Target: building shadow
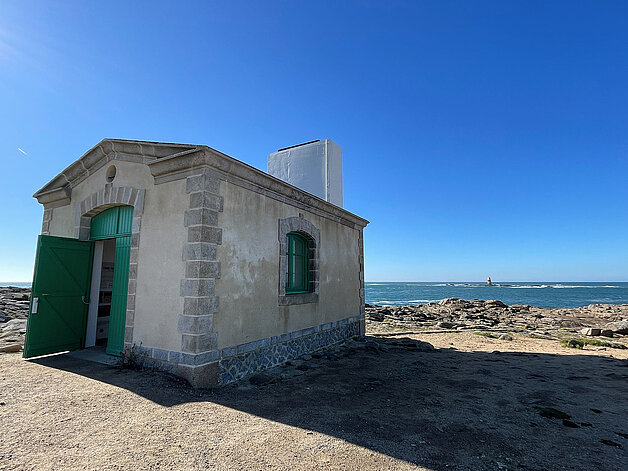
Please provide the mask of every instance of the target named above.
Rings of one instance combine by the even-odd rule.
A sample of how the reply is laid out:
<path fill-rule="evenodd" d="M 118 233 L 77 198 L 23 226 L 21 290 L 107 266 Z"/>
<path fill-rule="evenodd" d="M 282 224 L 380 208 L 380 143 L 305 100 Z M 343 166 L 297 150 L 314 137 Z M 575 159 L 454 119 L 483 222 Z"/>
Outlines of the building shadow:
<path fill-rule="evenodd" d="M 628 360 L 590 355 L 563 355 L 511 352 L 463 352 L 453 349 L 422 351 L 424 344 L 372 338 L 354 348 L 324 355 L 277 370 L 273 376 L 260 375 L 253 384 L 246 382 L 214 390 L 197 391 L 175 377 L 153 372 L 125 370 L 93 364 L 64 356 L 36 359 L 40 365 L 60 369 L 127 389 L 165 407 L 199 401 L 221 405 L 280 423 L 328 435 L 401 460 L 435 470 L 456 469 L 575 469 L 584 466 L 605 470 L 624 469 L 628 459 Z"/>

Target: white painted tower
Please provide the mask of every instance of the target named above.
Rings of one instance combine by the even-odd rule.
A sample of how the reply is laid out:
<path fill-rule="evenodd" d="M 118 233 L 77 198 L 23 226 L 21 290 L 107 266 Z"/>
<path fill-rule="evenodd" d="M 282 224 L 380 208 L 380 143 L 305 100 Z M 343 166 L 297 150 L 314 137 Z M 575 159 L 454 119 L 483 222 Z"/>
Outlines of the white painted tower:
<path fill-rule="evenodd" d="M 330 139 L 314 141 L 278 150 L 277 152 L 269 154 L 268 159 L 268 173 L 273 176 L 340 207 L 343 207 L 342 173 L 342 149 Z"/>

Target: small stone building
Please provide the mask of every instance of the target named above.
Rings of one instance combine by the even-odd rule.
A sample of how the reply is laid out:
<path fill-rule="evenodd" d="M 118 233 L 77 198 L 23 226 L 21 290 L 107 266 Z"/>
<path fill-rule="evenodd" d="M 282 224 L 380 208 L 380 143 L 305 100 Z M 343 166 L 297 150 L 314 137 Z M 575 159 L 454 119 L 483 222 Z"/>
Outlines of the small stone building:
<path fill-rule="evenodd" d="M 339 147 L 329 140 L 286 149 L 269 157 L 269 169 L 287 181 L 322 181 L 318 197 L 206 146 L 105 139 L 88 151 L 34 195 L 44 207 L 42 234 L 39 239 L 24 357 L 99 346 L 112 355 L 131 355 L 141 362 L 181 376 L 197 387 L 225 384 L 350 337 L 364 334 L 364 284 L 363 229 L 369 222 L 342 208 L 341 176 L 337 175 Z M 304 177 L 309 165 L 318 168 L 321 178 Z M 307 151 L 319 156 L 309 160 Z M 324 199 L 332 195 L 336 205 Z"/>

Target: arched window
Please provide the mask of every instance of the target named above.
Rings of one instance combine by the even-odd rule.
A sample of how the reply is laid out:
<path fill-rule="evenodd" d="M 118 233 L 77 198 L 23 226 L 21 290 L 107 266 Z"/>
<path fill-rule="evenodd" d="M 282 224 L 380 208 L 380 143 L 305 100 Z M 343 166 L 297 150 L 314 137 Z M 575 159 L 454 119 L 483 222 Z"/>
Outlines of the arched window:
<path fill-rule="evenodd" d="M 287 235 L 286 247 L 287 245 L 287 267 L 286 290 L 286 294 L 306 293 L 310 291 L 310 281 L 308 275 L 309 271 L 308 260 L 308 240 L 300 234 L 295 232 L 290 232 Z"/>
<path fill-rule="evenodd" d="M 320 246 L 321 242 L 319 229 L 301 215 L 297 217 L 290 217 L 278 220 L 279 261 L 278 306 L 285 306 L 318 302 L 319 292 Z"/>

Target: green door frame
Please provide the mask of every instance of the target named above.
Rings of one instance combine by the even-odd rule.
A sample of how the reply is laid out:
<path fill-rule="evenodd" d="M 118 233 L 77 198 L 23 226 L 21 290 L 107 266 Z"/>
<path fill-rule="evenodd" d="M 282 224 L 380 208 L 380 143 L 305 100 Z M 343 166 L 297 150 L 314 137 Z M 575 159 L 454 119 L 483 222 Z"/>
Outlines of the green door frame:
<path fill-rule="evenodd" d="M 130 206 L 115 206 L 100 213 L 92 218 L 90 226 L 90 240 L 116 239 L 111 307 L 108 338 L 106 352 L 113 355 L 121 355 L 124 348 L 124 343 L 130 259 L 131 236 L 133 213 L 134 208 Z"/>

